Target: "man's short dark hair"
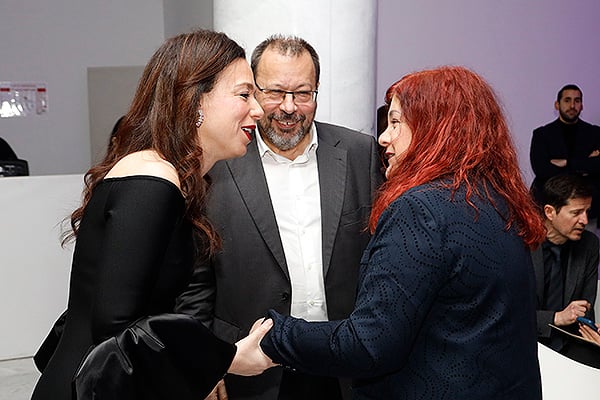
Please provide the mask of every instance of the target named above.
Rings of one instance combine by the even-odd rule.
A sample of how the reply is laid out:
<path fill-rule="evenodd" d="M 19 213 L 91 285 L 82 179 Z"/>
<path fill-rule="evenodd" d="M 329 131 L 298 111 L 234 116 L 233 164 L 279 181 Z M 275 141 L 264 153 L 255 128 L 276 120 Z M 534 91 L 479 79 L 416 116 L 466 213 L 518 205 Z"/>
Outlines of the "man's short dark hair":
<path fill-rule="evenodd" d="M 567 90 L 575 90 L 579 91 L 581 99 L 583 99 L 583 94 L 581 90 L 577 85 L 573 84 L 567 84 L 560 89 L 557 95 L 557 100 L 559 103 L 561 99 L 564 91 Z"/>
<path fill-rule="evenodd" d="M 592 188 L 588 180 L 584 177 L 572 174 L 561 174 L 553 177 L 547 180 L 543 189 L 543 200 L 544 204 L 552 206 L 556 211 L 558 213 L 562 207 L 566 205 L 569 200 L 583 198 L 592 198 Z"/>

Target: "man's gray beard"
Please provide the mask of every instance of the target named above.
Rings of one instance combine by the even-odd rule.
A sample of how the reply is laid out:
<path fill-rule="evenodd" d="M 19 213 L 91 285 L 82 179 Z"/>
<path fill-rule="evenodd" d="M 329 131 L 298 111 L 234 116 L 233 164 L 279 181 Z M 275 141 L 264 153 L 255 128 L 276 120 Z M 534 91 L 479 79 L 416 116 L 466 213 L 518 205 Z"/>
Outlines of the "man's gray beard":
<path fill-rule="evenodd" d="M 290 137 L 288 136 L 283 137 L 277 134 L 277 132 L 272 127 L 265 131 L 263 131 L 269 141 L 278 149 L 282 151 L 287 151 L 292 149 L 296 147 L 306 135 L 308 132 L 302 125 L 297 133 Z"/>

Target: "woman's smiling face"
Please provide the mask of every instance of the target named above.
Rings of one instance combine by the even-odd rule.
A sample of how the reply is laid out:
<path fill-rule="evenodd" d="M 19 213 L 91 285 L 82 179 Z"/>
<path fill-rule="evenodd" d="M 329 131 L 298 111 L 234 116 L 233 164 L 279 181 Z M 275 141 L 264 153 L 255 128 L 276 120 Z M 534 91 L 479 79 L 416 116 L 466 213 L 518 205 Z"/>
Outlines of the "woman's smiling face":
<path fill-rule="evenodd" d="M 247 131 L 254 130 L 256 121 L 263 116 L 263 111 L 254 96 L 255 89 L 252 72 L 246 60 L 240 58 L 232 63 L 224 70 L 220 74 L 214 88 L 201 99 L 200 107 L 205 115 L 204 121 L 197 130 L 200 136 L 200 140 L 204 153 L 205 162 L 214 162 L 224 159 L 243 156 L 246 152 L 246 145 L 250 142 L 251 138 Z"/>

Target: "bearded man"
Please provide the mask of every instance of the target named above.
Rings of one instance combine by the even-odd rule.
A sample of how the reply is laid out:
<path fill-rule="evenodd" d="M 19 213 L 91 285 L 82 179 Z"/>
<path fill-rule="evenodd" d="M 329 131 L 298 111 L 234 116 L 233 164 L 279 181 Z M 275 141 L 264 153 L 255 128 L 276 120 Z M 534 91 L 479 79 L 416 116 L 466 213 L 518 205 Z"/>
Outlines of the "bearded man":
<path fill-rule="evenodd" d="M 247 335 L 254 322 L 272 309 L 311 321 L 337 320 L 347 317 L 353 308 L 361 256 L 370 238 L 366 226 L 375 192 L 382 181 L 381 162 L 374 137 L 342 127 L 314 121 L 316 111 L 320 69 L 319 58 L 313 47 L 301 38 L 276 35 L 265 40 L 254 50 L 251 61 L 257 90 L 255 95 L 265 114 L 258 124 L 258 130 L 244 157 L 216 164 L 209 173 L 212 184 L 207 213 L 222 239 L 222 250 L 214 260 L 200 261 L 189 291 L 180 298 L 179 311 L 193 314 L 210 324 L 216 336 L 232 343 Z M 327 377 L 317 377 L 282 368 L 273 368 L 256 377 L 227 376 L 223 385 L 213 393 L 213 398 L 223 398 L 226 390 L 229 399 L 287 400 L 292 399 L 349 399 L 349 382 Z"/>
<path fill-rule="evenodd" d="M 583 95 L 581 89 L 572 83 L 560 88 L 554 106 L 559 118 L 549 124 L 536 128 L 533 132 L 530 150 L 530 159 L 535 178 L 532 185 L 532 192 L 537 202 L 543 207 L 541 196 L 545 182 L 551 177 L 562 174 L 575 174 L 586 177 L 592 186 L 593 190 L 593 207 L 589 214 L 591 228 L 596 228 L 598 215 L 600 187 L 600 127 L 586 122 L 580 119 L 580 114 L 583 109 Z"/>

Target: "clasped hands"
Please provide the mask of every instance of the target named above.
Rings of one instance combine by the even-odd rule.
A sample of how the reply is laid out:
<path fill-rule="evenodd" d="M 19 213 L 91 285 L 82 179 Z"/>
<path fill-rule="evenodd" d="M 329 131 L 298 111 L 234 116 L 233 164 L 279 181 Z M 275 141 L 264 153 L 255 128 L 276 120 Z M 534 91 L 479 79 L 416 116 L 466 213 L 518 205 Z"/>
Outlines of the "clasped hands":
<path fill-rule="evenodd" d="M 249 335 L 235 343 L 237 349 L 233 360 L 227 372 L 230 374 L 245 376 L 251 376 L 260 374 L 269 368 L 276 366 L 269 357 L 265 355 L 260 347 L 261 340 L 273 325 L 272 320 L 261 318 L 254 323 L 250 331 Z M 209 395 L 204 400 L 227 400 L 228 396 L 224 381 L 222 379 Z"/>
<path fill-rule="evenodd" d="M 273 320 L 261 318 L 254 323 L 248 336 L 236 342 L 237 351 L 233 360 L 227 372 L 231 374 L 246 376 L 259 375 L 267 369 L 277 365 L 263 352 L 260 346 L 260 342 L 273 325 Z"/>

